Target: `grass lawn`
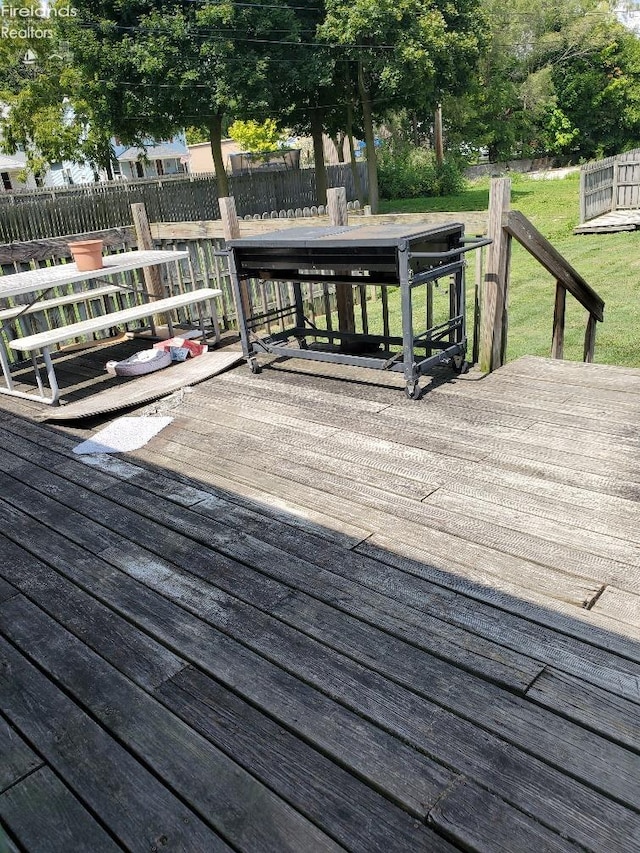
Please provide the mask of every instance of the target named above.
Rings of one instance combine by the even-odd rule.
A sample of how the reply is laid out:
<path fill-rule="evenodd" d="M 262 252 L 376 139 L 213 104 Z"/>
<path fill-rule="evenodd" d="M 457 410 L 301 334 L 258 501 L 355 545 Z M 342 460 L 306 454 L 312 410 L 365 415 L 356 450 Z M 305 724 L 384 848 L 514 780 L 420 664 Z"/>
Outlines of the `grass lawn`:
<path fill-rule="evenodd" d="M 596 362 L 640 367 L 640 232 L 575 236 L 572 231 L 579 221 L 579 177 L 577 173 L 558 180 L 534 180 L 522 175 L 512 175 L 512 208 L 523 212 L 582 275 L 605 301 L 605 321 L 597 327 L 595 358 Z M 555 283 L 546 271 L 514 241 L 513 246 L 509 301 L 508 361 L 526 354 L 546 356 L 550 355 Z M 487 210 L 490 182 L 485 179 L 469 185 L 466 191 L 456 196 L 386 201 L 381 204 L 381 213 Z M 568 294 L 565 339 L 565 358 L 581 361 L 587 312 Z M 473 277 L 471 261 L 468 277 L 470 284 Z M 467 320 L 471 327 L 471 312 Z"/>

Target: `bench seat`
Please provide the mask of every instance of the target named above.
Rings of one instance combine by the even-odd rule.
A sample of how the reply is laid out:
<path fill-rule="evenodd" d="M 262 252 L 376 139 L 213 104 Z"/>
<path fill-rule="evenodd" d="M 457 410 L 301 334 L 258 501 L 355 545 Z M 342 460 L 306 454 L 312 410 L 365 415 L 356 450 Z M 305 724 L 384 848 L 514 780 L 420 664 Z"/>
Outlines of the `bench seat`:
<path fill-rule="evenodd" d="M 184 293 L 174 296 L 155 300 L 136 306 L 39 333 L 15 339 L 9 342 L 10 348 L 24 352 L 42 350 L 71 339 L 101 331 L 130 322 L 168 312 L 174 309 L 209 300 L 221 295 L 222 290 L 210 288 L 201 288 L 194 291 Z"/>
<path fill-rule="evenodd" d="M 105 286 L 75 292 L 51 299 L 41 300 L 30 305 L 16 305 L 10 308 L 0 309 L 0 320 L 12 319 L 20 315 L 26 315 L 48 310 L 67 305 L 71 305 L 90 301 L 119 293 L 131 292 L 129 288 L 124 288 L 117 285 L 107 285 Z"/>

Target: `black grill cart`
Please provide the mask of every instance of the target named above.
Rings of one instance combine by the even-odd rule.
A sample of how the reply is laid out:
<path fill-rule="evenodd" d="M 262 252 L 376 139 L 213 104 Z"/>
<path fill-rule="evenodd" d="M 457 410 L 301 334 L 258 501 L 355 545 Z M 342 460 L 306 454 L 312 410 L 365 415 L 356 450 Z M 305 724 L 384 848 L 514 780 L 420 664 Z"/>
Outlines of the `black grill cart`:
<path fill-rule="evenodd" d="M 433 227 L 398 225 L 296 227 L 254 237 L 234 239 L 229 242 L 230 270 L 238 314 L 238 326 L 245 357 L 254 372 L 259 372 L 258 355 L 265 354 L 345 364 L 404 373 L 407 397 L 417 397 L 419 377 L 439 364 L 450 364 L 457 372 L 464 368 L 467 343 L 465 325 L 465 253 L 491 242 L 485 239 L 465 240 L 463 224 L 447 223 Z M 359 328 L 343 316 L 336 325 L 328 315 L 325 329 L 308 318 L 305 307 L 311 282 L 336 292 L 340 306 L 340 289 L 348 288 L 342 299 L 358 288 L 361 295 L 367 286 L 382 288 L 386 310 L 382 329 L 372 332 L 369 321 Z M 249 298 L 269 282 L 287 282 L 286 297 L 270 308 L 266 299 Z M 434 323 L 433 286 L 445 291 L 446 315 Z M 389 321 L 389 303 L 399 303 L 400 326 L 392 331 Z M 280 324 L 280 331 L 272 331 L 273 324 Z"/>

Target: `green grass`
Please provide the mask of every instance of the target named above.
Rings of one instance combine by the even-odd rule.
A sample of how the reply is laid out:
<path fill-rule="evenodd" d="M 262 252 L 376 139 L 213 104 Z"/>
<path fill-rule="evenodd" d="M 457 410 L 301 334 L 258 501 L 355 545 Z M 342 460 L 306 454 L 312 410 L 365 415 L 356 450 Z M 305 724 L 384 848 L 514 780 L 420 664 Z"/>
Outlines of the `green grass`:
<path fill-rule="evenodd" d="M 597 329 L 595 358 L 596 362 L 640 367 L 640 232 L 627 232 L 576 236 L 572 233 L 579 220 L 579 175 L 573 174 L 559 180 L 535 180 L 519 175 L 512 176 L 512 208 L 521 211 L 593 287 L 605 301 L 605 320 Z M 509 293 L 509 324 L 507 358 L 511 360 L 526 354 L 546 356 L 550 354 L 555 286 L 554 279 L 514 240 Z M 489 182 L 483 179 L 456 196 L 389 201 L 381 203 L 381 212 L 421 212 L 485 210 L 488 206 Z M 565 358 L 581 361 L 587 312 L 568 294 L 565 336 Z M 467 283 L 472 284 L 473 268 L 471 261 Z"/>

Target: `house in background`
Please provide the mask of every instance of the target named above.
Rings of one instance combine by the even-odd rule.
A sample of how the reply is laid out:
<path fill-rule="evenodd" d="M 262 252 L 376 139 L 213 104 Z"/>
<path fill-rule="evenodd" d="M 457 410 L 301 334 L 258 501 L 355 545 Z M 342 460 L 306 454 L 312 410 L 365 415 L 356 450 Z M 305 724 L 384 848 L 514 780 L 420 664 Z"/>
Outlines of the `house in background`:
<path fill-rule="evenodd" d="M 193 174 L 215 172 L 210 142 L 204 142 L 188 145 L 188 149 L 190 156 L 190 172 Z M 227 172 L 231 172 L 230 160 L 230 156 L 241 153 L 241 147 L 233 140 L 228 138 L 222 140 L 221 144 L 223 161 Z"/>
<path fill-rule="evenodd" d="M 144 147 L 124 146 L 114 139 L 114 150 L 116 161 L 114 165 L 114 176 L 126 180 L 182 174 L 190 171 L 188 167 L 190 155 L 184 134 L 178 134 L 168 140 L 148 140 Z"/>
<path fill-rule="evenodd" d="M 104 173 L 89 164 L 81 164 L 70 161 L 64 161 L 50 164 L 48 169 L 43 178 L 41 186 L 52 187 L 91 183 L 106 179 Z"/>
<path fill-rule="evenodd" d="M 36 184 L 34 177 L 30 174 L 26 176 L 26 180 L 21 180 L 20 173 L 25 169 L 26 163 L 26 156 L 21 151 L 11 155 L 0 154 L 0 192 L 15 190 L 35 188 Z"/>
<path fill-rule="evenodd" d="M 211 173 L 215 171 L 211 149 L 209 142 L 188 145 L 188 150 L 190 154 L 190 173 Z M 300 166 L 309 166 L 313 164 L 313 144 L 310 137 L 292 137 L 286 140 L 287 147 L 300 149 Z M 231 156 L 243 153 L 239 145 L 231 139 L 223 139 L 222 144 L 223 161 L 227 172 L 232 174 Z M 335 165 L 340 163 L 335 145 L 329 136 L 323 135 L 324 156 L 326 165 Z M 350 162 L 348 141 L 344 139 L 343 144 L 343 154 L 344 162 Z"/>

